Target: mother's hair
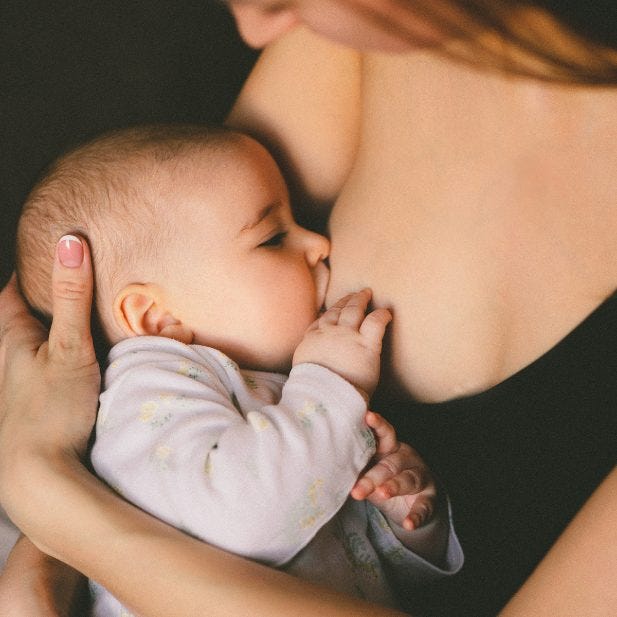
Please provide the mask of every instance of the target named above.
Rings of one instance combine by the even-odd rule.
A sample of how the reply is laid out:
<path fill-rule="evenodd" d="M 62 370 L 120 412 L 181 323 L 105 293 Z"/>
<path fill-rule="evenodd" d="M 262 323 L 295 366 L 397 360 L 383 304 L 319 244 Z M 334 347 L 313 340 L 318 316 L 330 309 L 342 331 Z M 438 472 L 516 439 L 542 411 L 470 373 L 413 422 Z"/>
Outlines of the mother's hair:
<path fill-rule="evenodd" d="M 441 0 L 420 3 L 407 0 L 393 0 L 396 4 L 432 24 L 448 37 L 441 49 L 446 55 L 473 64 L 557 82 L 604 85 L 617 85 L 617 2 L 613 0 L 593 0 L 587 3 L 576 0 Z"/>

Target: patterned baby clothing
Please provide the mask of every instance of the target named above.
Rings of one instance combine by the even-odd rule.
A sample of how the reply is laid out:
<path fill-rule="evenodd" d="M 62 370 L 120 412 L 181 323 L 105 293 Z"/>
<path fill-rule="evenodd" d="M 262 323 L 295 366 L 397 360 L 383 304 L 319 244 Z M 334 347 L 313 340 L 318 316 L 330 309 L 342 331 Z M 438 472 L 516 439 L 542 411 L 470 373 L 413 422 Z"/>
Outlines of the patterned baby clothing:
<path fill-rule="evenodd" d="M 96 438 L 91 457 L 96 473 L 124 498 L 158 518 L 212 545 L 383 604 L 395 604 L 383 567 L 410 570 L 429 578 L 457 571 L 463 556 L 451 525 L 446 568 L 437 568 L 405 548 L 396 538 L 381 513 L 367 503 L 350 500 L 348 494 L 375 451 L 374 437 L 364 422 L 366 402 L 353 386 L 327 368 L 312 364 L 295 365 L 288 378 L 279 374 L 239 369 L 238 365 L 218 350 L 159 337 L 136 337 L 121 342 L 111 350 L 96 427 Z M 92 582 L 96 617 L 117 617 L 131 615 L 105 589 Z"/>

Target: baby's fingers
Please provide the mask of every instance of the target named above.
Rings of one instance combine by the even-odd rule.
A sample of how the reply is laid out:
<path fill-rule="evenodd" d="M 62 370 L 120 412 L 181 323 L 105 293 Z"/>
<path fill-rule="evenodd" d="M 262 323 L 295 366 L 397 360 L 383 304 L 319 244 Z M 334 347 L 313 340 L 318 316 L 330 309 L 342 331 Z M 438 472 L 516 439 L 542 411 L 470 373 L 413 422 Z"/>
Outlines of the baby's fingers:
<path fill-rule="evenodd" d="M 357 481 L 350 494 L 355 499 L 360 500 L 374 497 L 378 500 L 385 500 L 393 497 L 407 495 L 414 495 L 425 489 L 429 481 L 422 467 L 418 467 L 405 469 L 395 475 L 385 466 L 378 463 Z"/>
<path fill-rule="evenodd" d="M 372 294 L 371 289 L 364 289 L 362 291 L 352 294 L 341 310 L 338 324 L 354 328 L 359 328 L 363 322 Z"/>
<path fill-rule="evenodd" d="M 406 471 L 409 479 L 414 478 L 414 487 L 405 494 L 414 494 L 423 490 L 428 486 L 434 486 L 434 481 L 431 473 L 415 450 L 407 444 L 399 442 L 396 450 L 383 457 L 360 478 L 352 490 L 351 496 L 357 499 L 364 499 L 379 487 Z"/>
<path fill-rule="evenodd" d="M 375 493 L 377 497 L 383 499 L 399 494 L 414 494 L 423 490 L 430 481 L 425 468 L 421 466 L 403 466 L 399 456 L 395 453 L 384 458 L 366 472 L 355 484 L 350 494 L 355 499 L 365 499 Z"/>
<path fill-rule="evenodd" d="M 387 309 L 381 308 L 370 312 L 364 319 L 359 327 L 360 334 L 371 343 L 376 346 L 380 346 L 387 326 L 392 319 L 392 313 Z"/>
<path fill-rule="evenodd" d="M 404 469 L 401 473 L 379 485 L 374 489 L 377 496 L 383 499 L 387 499 L 398 496 L 413 495 L 422 490 L 426 485 L 426 481 L 420 468 Z"/>
<path fill-rule="evenodd" d="M 382 457 L 394 452 L 398 449 L 399 445 L 394 427 L 382 416 L 376 412 L 368 411 L 365 417 L 366 424 L 371 428 L 375 435 L 377 443 L 376 452 L 377 458 Z"/>
<path fill-rule="evenodd" d="M 365 315 L 369 303 L 371 298 L 371 290 L 365 289 L 360 292 L 349 294 L 340 299 L 321 316 L 319 320 L 322 324 L 342 325 L 354 328 L 359 328 Z"/>
<path fill-rule="evenodd" d="M 435 508 L 436 498 L 435 493 L 419 494 L 410 509 L 409 513 L 402 522 L 402 526 L 407 530 L 412 531 L 421 527 L 431 521 L 433 517 Z"/>

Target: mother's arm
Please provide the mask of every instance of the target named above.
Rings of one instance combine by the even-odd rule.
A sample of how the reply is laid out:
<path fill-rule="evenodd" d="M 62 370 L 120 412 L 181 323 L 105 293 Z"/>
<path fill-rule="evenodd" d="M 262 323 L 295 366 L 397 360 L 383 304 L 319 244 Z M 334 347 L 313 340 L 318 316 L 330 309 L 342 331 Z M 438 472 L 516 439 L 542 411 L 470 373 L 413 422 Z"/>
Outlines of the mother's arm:
<path fill-rule="evenodd" d="M 361 106 L 361 56 L 357 51 L 336 45 L 302 28 L 296 28 L 264 50 L 248 78 L 227 120 L 227 124 L 250 133 L 269 147 L 276 157 L 299 200 L 295 205 L 301 209 L 303 204 L 326 211 L 339 193 L 351 169 L 355 157 L 360 134 Z"/>
<path fill-rule="evenodd" d="M 83 617 L 88 614 L 89 598 L 87 581 L 80 573 L 40 551 L 25 536 L 21 536 L 12 550 L 0 576 L 0 614 L 4 617 L 23 617 L 27 615 L 36 615 L 36 617 Z"/>
<path fill-rule="evenodd" d="M 235 615 L 273 616 L 294 614 L 304 617 L 319 615 L 393 617 L 401 613 L 367 604 L 311 585 L 280 572 L 220 551 L 182 534 L 122 501 L 73 460 L 59 457 L 50 465 L 50 460 L 41 460 L 39 465 L 29 466 L 29 483 L 37 482 L 53 489 L 44 496 L 46 507 L 53 506 L 53 513 L 47 514 L 44 531 L 30 523 L 28 528 L 33 537 L 41 539 L 41 547 L 100 582 L 137 614 L 149 617 L 183 617 L 206 614 L 211 617 Z M 40 501 L 37 494 L 30 496 Z"/>
<path fill-rule="evenodd" d="M 380 609 L 319 589 L 292 578 L 197 543 L 151 519 L 129 505 L 118 506 L 119 499 L 101 486 L 66 448 L 71 437 L 44 447 L 55 463 L 37 453 L 37 435 L 22 433 L 26 448 L 15 459 L 3 458 L 1 474 L 2 489 L 19 484 L 33 489 L 29 498 L 19 491 L 12 516 L 42 549 L 98 580 L 144 615 L 214 613 L 216 607 L 226 614 L 260 614 L 254 591 L 262 590 L 262 614 L 273 615 L 278 604 L 287 613 L 290 607 L 311 614 L 326 608 L 330 614 L 380 614 Z M 249 126 L 268 144 L 287 142 L 277 153 L 283 166 L 297 171 L 295 189 L 314 204 L 328 203 L 337 193 L 349 170 L 357 142 L 359 113 L 359 58 L 355 52 L 336 47 L 302 30 L 265 52 L 245 86 L 230 121 L 240 128 Z M 80 270 L 63 270 L 70 296 L 57 310 L 51 335 L 55 357 L 45 342 L 46 334 L 30 316 L 12 286 L 5 290 L 0 305 L 0 353 L 6 357 L 0 364 L 0 377 L 5 381 L 2 394 L 13 399 L 1 401 L 2 436 L 9 436 L 9 423 L 27 419 L 8 412 L 46 407 L 53 413 L 60 403 L 65 414 L 74 413 L 86 431 L 76 439 L 83 445 L 93 422 L 98 382 L 91 371 L 95 367 L 87 325 L 89 282 L 87 261 Z M 58 563 L 39 554 L 34 586 L 49 591 L 51 578 L 66 574 Z M 59 384 L 73 382 L 78 384 L 65 401 L 42 400 Z M 286 100 L 279 99 L 274 73 L 287 70 L 289 88 L 285 89 Z M 43 511 L 35 507 L 42 486 L 47 486 Z M 296 56 L 299 49 L 306 61 L 290 65 L 285 58 Z M 7 372 L 7 365 L 16 366 L 15 356 L 21 356 L 20 370 Z M 277 107 L 276 124 L 269 121 L 270 106 Z M 170 585 L 160 585 L 169 572 L 174 572 Z M 83 391 L 86 384 L 87 397 L 73 397 Z M 133 576 L 129 575 L 127 564 L 134 564 Z M 145 571 L 152 573 L 148 581 L 142 580 Z M 10 325 L 12 333 L 7 337 L 3 330 Z M 303 122 L 296 123 L 297 114 L 302 114 Z M 154 570 L 156 563 L 162 568 L 158 575 Z M 225 563 L 234 573 L 225 574 Z M 36 512 L 47 512 L 37 520 Z M 221 592 L 230 602 L 222 602 Z M 35 422 L 41 431 L 41 418 Z M 28 558 L 38 556 L 30 550 Z M 150 580 L 156 588 L 147 587 Z M 109 561 L 100 558 L 109 554 Z"/>
<path fill-rule="evenodd" d="M 204 613 L 211 617 L 235 615 L 271 616 L 292 614 L 309 617 L 322 613 L 344 617 L 393 617 L 402 614 L 332 592 L 209 546 L 186 536 L 125 502 L 89 472 L 82 461 L 96 412 L 99 378 L 89 327 L 92 292 L 92 276 L 88 247 L 84 244 L 82 266 L 67 269 L 55 257 L 52 280 L 53 322 L 49 334 L 30 316 L 13 283 L 0 294 L 0 498 L 9 516 L 40 550 L 100 582 L 135 612 L 145 617 L 185 617 Z M 40 571 L 54 572 L 55 566 Z"/>
<path fill-rule="evenodd" d="M 608 615 L 617 615 L 617 466 L 596 490 L 567 528 L 534 572 L 501 613 L 502 617 L 552 617 L 556 615 L 563 617 L 604 617 Z"/>

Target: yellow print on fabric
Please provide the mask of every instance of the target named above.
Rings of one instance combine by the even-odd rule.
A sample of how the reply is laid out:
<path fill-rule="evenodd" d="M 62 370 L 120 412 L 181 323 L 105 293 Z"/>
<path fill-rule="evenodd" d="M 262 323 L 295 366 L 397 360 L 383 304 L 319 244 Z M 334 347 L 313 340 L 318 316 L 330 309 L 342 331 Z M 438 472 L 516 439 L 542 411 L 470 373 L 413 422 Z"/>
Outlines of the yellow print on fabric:
<path fill-rule="evenodd" d="M 252 411 L 247 413 L 247 420 L 249 423 L 256 431 L 261 432 L 268 429 L 272 426 L 268 418 L 263 414 L 257 411 Z"/>
<path fill-rule="evenodd" d="M 163 410 L 159 410 L 159 403 L 155 401 L 147 401 L 140 406 L 139 420 L 143 423 L 155 428 L 165 425 L 171 418 L 172 414 Z M 158 398 L 163 398 L 167 395 L 162 395 Z"/>
<path fill-rule="evenodd" d="M 140 408 L 140 413 L 139 417 L 140 421 L 145 423 L 149 423 L 158 408 L 158 404 L 153 401 L 149 401 L 142 404 Z"/>
<path fill-rule="evenodd" d="M 210 456 L 210 453 L 208 453 L 204 465 L 204 473 L 209 476 L 211 474 L 212 468 L 212 464 Z"/>
<path fill-rule="evenodd" d="M 109 410 L 105 405 L 101 405 L 98 412 L 97 419 L 97 430 L 106 427 L 108 419 L 109 414 Z"/>
<path fill-rule="evenodd" d="M 156 447 L 151 455 L 151 459 L 156 466 L 162 471 L 169 469 L 169 464 L 173 450 L 171 447 L 165 444 L 161 444 Z"/>
<path fill-rule="evenodd" d="M 302 426 L 308 429 L 312 428 L 312 423 L 316 416 L 322 416 L 327 414 L 328 412 L 327 408 L 320 402 L 306 401 L 301 409 L 296 412 Z"/>
<path fill-rule="evenodd" d="M 190 363 L 186 362 L 181 362 L 178 369 L 177 368 L 177 373 L 195 380 L 200 379 L 204 379 L 205 375 L 204 371 L 198 367 Z"/>
<path fill-rule="evenodd" d="M 324 511 L 320 501 L 323 485 L 323 480 L 317 478 L 308 488 L 306 498 L 304 505 L 304 512 L 302 512 L 302 517 L 300 521 L 300 527 L 304 529 L 312 527 L 323 517 Z"/>
<path fill-rule="evenodd" d="M 374 557 L 365 538 L 354 532 L 344 534 L 343 544 L 347 559 L 351 565 L 354 572 L 361 574 L 371 579 L 376 580 L 379 576 L 379 563 Z"/>

